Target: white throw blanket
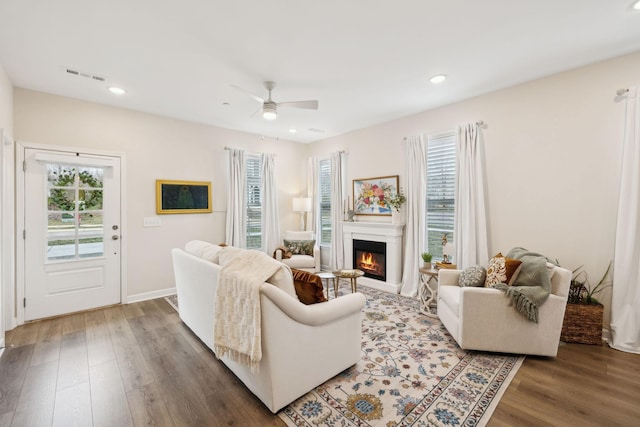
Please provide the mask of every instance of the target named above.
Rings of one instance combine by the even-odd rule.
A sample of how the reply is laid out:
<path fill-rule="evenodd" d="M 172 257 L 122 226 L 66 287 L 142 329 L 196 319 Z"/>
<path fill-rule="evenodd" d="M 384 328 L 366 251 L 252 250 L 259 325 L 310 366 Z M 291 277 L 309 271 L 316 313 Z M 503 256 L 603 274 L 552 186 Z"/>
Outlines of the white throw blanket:
<path fill-rule="evenodd" d="M 221 269 L 215 295 L 214 340 L 214 351 L 218 359 L 226 355 L 232 360 L 250 367 L 254 373 L 257 369 L 262 356 L 261 345 L 261 329 L 260 286 L 280 268 L 282 264 L 262 252 L 254 250 L 243 250 Z"/>

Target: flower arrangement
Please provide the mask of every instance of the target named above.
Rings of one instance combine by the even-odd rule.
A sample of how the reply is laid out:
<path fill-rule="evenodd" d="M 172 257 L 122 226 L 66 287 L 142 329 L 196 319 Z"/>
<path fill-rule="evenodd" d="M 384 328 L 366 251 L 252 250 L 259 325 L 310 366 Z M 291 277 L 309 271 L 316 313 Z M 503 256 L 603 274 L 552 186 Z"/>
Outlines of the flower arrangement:
<path fill-rule="evenodd" d="M 406 202 L 406 198 L 402 191 L 402 189 L 400 189 L 397 193 L 393 194 L 387 201 L 387 204 L 398 212 L 399 212 L 401 206 Z"/>

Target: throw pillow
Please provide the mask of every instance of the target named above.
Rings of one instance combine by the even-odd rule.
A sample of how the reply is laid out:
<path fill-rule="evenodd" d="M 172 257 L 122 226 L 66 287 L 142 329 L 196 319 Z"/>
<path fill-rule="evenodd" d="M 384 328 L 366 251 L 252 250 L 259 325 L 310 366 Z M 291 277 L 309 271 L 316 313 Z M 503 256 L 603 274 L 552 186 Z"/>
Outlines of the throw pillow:
<path fill-rule="evenodd" d="M 281 289 L 294 298 L 298 297 L 297 296 L 291 270 L 288 266 L 283 264 L 271 277 L 265 281 Z"/>
<path fill-rule="evenodd" d="M 215 245 L 210 243 L 198 240 L 193 240 L 185 243 L 185 252 L 192 254 L 208 261 L 217 264 L 219 261 L 219 253 L 221 249 L 220 245 Z"/>
<path fill-rule="evenodd" d="M 293 275 L 294 287 L 299 300 L 306 305 L 327 301 L 324 295 L 322 279 L 314 274 L 304 271 L 295 269 L 291 269 Z"/>
<path fill-rule="evenodd" d="M 313 252 L 315 244 L 315 240 L 288 240 L 284 239 L 284 245 L 292 255 L 313 255 Z"/>
<path fill-rule="evenodd" d="M 468 267 L 468 268 L 462 271 L 459 277 L 459 286 L 464 287 L 480 287 L 484 286 L 486 278 L 487 271 L 484 267 L 477 265 Z"/>
<path fill-rule="evenodd" d="M 485 287 L 494 287 L 496 284 L 501 283 L 512 285 L 518 275 L 522 261 L 504 257 L 499 251 L 489 262 L 485 283 Z"/>

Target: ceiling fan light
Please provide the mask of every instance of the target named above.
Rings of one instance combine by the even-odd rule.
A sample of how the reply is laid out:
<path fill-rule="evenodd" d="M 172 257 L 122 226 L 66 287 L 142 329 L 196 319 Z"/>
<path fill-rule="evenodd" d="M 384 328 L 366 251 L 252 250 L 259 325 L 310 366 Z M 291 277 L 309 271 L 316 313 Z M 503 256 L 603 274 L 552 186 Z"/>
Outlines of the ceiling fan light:
<path fill-rule="evenodd" d="M 126 94 L 126 90 L 125 90 L 122 88 L 114 86 L 109 86 L 108 89 L 112 94 L 118 95 L 122 95 Z"/>
<path fill-rule="evenodd" d="M 435 75 L 433 76 L 429 79 L 432 84 L 439 84 L 443 82 L 447 79 L 447 76 L 443 74 L 438 74 L 440 75 Z"/>
<path fill-rule="evenodd" d="M 264 105 L 263 110 L 263 118 L 267 120 L 275 120 L 277 117 L 277 111 L 275 105 Z"/>

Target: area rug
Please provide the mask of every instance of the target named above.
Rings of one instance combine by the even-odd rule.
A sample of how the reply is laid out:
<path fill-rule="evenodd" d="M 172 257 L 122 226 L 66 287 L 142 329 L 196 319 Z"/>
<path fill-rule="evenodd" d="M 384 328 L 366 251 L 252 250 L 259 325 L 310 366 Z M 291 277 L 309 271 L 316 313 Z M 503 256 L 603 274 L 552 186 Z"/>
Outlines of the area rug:
<path fill-rule="evenodd" d="M 367 296 L 362 331 L 362 359 L 354 366 L 318 387 L 280 411 L 278 415 L 290 426 L 481 426 L 486 425 L 498 402 L 524 360 L 522 356 L 496 354 L 461 350 L 437 318 L 427 317 L 419 312 L 417 300 L 360 286 L 358 290 Z"/>
<path fill-rule="evenodd" d="M 485 426 L 501 397 L 524 360 L 522 356 L 467 351 L 460 349 L 437 318 L 428 317 L 420 313 L 418 300 L 380 291 L 360 285 L 357 289 L 367 297 L 362 328 L 362 359 L 357 364 L 324 383 L 280 411 L 278 415 L 288 426 L 306 426 L 373 426 L 390 427 L 413 426 Z M 177 309 L 176 296 L 166 298 Z M 340 294 L 348 291 L 348 284 L 341 284 Z"/>

